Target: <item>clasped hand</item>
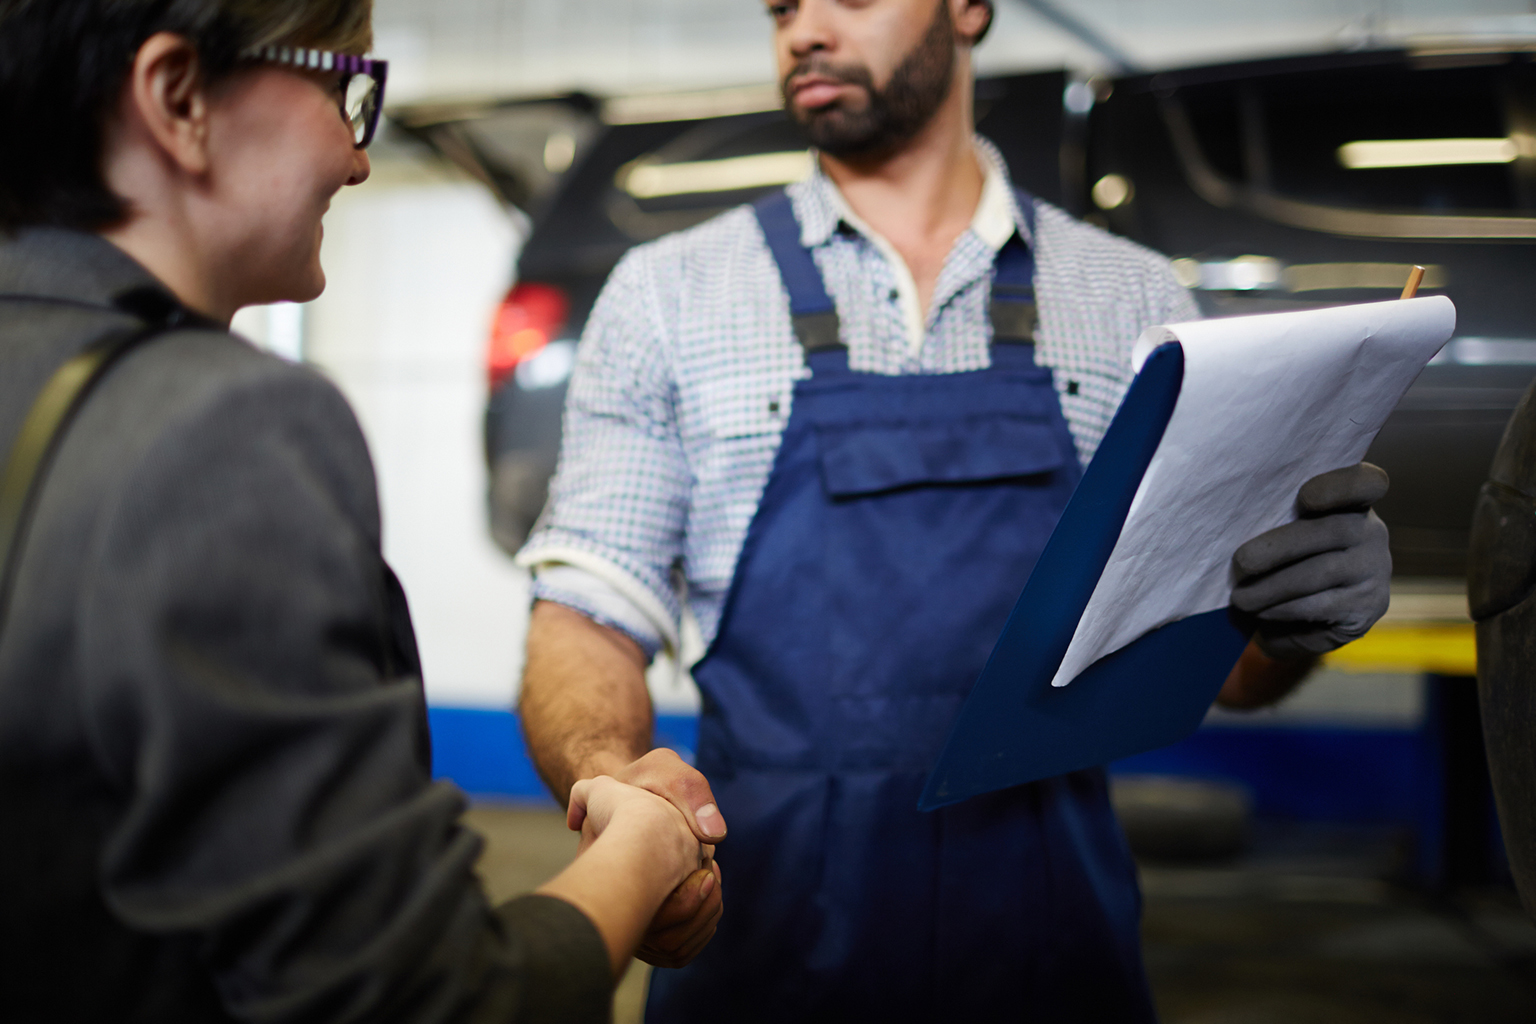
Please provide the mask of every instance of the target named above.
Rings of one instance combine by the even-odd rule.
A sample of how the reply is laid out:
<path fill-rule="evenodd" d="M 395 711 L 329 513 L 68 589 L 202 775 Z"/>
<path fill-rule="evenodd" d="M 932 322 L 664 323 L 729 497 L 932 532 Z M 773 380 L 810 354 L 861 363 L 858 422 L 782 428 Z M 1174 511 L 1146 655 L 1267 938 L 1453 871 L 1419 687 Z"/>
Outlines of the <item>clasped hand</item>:
<path fill-rule="evenodd" d="M 713 857 L 714 844 L 725 837 L 725 827 L 704 777 L 668 749 L 656 749 L 613 775 L 578 781 L 571 790 L 567 826 L 582 833 L 580 849 L 583 853 L 619 816 L 644 816 L 657 831 L 652 847 L 659 862 L 673 865 L 681 879 L 653 918 L 636 956 L 654 966 L 673 968 L 685 966 L 699 954 L 714 935 L 723 908 L 721 869 Z"/>

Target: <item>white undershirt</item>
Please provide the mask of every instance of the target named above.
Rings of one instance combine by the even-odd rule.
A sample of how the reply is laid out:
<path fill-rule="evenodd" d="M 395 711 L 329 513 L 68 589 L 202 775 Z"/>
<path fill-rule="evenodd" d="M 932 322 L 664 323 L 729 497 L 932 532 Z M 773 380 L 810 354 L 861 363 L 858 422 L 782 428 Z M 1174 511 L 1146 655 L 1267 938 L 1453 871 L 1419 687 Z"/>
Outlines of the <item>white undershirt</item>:
<path fill-rule="evenodd" d="M 831 192 L 839 217 L 871 242 L 892 268 L 910 354 L 915 357 L 920 354 L 927 334 L 927 328 L 914 276 L 903 258 L 891 242 L 874 230 L 852 210 L 839 189 L 833 184 Z M 1003 171 L 979 147 L 975 154 L 984 174 L 983 189 L 969 228 L 993 252 L 999 251 L 1014 233 L 1016 227 L 1008 197 L 1009 185 Z"/>

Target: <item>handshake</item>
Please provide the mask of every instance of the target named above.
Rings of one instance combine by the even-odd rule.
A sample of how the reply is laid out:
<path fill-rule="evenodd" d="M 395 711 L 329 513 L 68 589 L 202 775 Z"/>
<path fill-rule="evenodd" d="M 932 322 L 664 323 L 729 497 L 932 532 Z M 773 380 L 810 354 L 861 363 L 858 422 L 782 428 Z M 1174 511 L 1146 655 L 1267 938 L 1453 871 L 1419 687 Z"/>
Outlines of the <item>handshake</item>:
<path fill-rule="evenodd" d="M 713 859 L 714 844 L 724 837 L 725 827 L 704 777 L 668 749 L 656 749 L 615 773 L 620 776 L 600 775 L 573 783 L 567 810 L 568 828 L 581 834 L 576 862 L 537 891 L 575 904 L 594 923 L 607 945 L 616 977 L 623 973 L 631 954 L 654 966 L 680 968 L 694 959 L 713 938 L 722 910 L 720 865 Z"/>

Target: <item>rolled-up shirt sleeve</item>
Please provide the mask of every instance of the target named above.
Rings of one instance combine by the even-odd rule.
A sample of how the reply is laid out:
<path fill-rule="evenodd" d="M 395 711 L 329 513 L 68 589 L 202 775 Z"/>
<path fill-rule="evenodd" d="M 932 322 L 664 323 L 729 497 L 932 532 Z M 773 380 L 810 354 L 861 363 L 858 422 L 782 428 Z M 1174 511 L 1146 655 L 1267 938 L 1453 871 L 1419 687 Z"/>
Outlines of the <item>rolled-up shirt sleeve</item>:
<path fill-rule="evenodd" d="M 472 870 L 482 841 L 458 821 L 465 801 L 454 786 L 432 782 L 424 701 L 403 592 L 381 558 L 373 476 L 363 440 L 343 399 L 316 375 L 270 361 L 177 414 L 144 453 L 98 534 L 79 616 L 86 725 L 102 769 L 123 795 L 124 812 L 108 834 L 99 867 L 106 906 L 130 929 L 194 947 L 234 1019 L 275 1024 L 353 1021 L 413 1022 L 607 1020 L 611 989 L 607 952 L 593 924 L 573 906 L 541 895 L 491 908 Z"/>
<path fill-rule="evenodd" d="M 533 597 L 567 604 L 630 634 L 653 655 L 661 646 L 676 649 L 681 606 L 671 575 L 680 555 L 693 482 L 678 426 L 671 346 L 666 325 L 676 313 L 666 310 L 645 250 L 631 252 L 619 263 L 595 305 L 582 338 L 565 410 L 561 457 L 544 516 L 517 561 L 536 570 Z M 575 568 L 588 578 L 579 582 L 570 573 L 539 575 L 541 565 Z"/>

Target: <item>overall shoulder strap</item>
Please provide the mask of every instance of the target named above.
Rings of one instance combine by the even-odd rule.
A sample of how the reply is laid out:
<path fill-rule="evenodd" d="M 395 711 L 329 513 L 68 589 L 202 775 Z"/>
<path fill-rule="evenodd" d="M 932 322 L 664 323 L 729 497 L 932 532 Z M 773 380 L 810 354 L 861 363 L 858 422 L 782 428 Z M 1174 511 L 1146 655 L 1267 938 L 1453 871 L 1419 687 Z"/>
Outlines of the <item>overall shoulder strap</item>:
<path fill-rule="evenodd" d="M 839 320 L 835 305 L 826 291 L 822 277 L 809 251 L 800 242 L 800 229 L 789 195 L 781 189 L 757 201 L 753 208 L 790 298 L 790 310 L 796 336 L 807 353 L 825 349 L 842 347 Z"/>
<path fill-rule="evenodd" d="M 0 470 L 0 626 L 4 620 L 29 522 L 46 474 L 64 434 L 96 384 L 119 359 L 144 342 L 175 325 L 176 316 L 107 335 L 65 362 L 48 380 L 33 403 Z"/>
<path fill-rule="evenodd" d="M 1029 192 L 1015 184 L 1012 189 L 1027 229 L 1033 240 L 1036 230 L 1036 198 Z"/>
<path fill-rule="evenodd" d="M 1032 246 L 1026 245 L 1020 234 L 1015 233 L 997 254 L 989 311 L 993 329 L 993 344 L 1033 344 L 1038 319 L 1034 284 L 1035 262 Z M 1034 198 L 1024 190 L 1015 188 L 1015 195 L 1032 238 L 1035 231 Z"/>

